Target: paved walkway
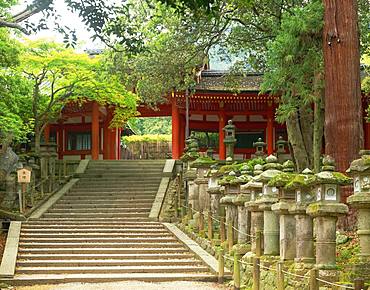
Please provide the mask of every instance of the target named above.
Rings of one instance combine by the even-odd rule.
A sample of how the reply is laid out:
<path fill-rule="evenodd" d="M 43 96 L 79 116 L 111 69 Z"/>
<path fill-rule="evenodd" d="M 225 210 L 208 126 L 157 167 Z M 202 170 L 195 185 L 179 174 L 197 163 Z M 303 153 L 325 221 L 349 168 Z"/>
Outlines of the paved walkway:
<path fill-rule="evenodd" d="M 232 289 L 222 285 L 215 283 L 189 282 L 174 282 L 152 283 L 129 281 L 127 282 L 99 283 L 90 284 L 88 283 L 74 283 L 51 285 L 47 285 L 25 286 L 13 288 L 19 290 L 118 290 L 122 289 L 129 290 L 143 290 L 141 289 L 150 290 L 225 290 Z"/>

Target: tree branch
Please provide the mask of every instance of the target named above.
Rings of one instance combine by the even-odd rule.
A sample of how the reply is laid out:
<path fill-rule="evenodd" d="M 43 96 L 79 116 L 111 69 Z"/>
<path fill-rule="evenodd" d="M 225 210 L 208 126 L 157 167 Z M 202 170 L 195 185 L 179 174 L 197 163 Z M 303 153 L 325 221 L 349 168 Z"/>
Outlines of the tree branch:
<path fill-rule="evenodd" d="M 29 35 L 29 32 L 23 27 L 17 23 L 12 22 L 4 20 L 5 19 L 0 19 L 0 27 L 4 27 L 16 29 L 20 31 L 25 34 Z"/>

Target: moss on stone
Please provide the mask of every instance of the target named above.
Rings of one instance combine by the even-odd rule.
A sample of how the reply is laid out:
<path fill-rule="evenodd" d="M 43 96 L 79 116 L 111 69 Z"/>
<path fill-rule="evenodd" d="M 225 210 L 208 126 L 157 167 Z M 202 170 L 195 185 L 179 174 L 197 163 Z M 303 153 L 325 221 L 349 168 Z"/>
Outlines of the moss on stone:
<path fill-rule="evenodd" d="M 308 188 L 313 186 L 316 184 L 317 178 L 315 175 L 297 174 L 295 174 L 293 179 L 290 180 L 285 186 L 286 189 L 290 190 L 294 190 L 300 188 Z"/>
<path fill-rule="evenodd" d="M 353 180 L 349 177 L 339 172 L 323 171 L 315 175 L 317 178 L 316 183 L 328 183 L 342 185 L 347 185 L 351 184 Z"/>
<path fill-rule="evenodd" d="M 198 152 L 190 151 L 185 153 L 180 157 L 180 159 L 181 161 L 186 162 L 197 159 L 200 155 Z"/>
<path fill-rule="evenodd" d="M 230 181 L 230 183 L 231 185 L 244 184 L 248 183 L 252 178 L 252 176 L 248 175 L 242 175 Z"/>
<path fill-rule="evenodd" d="M 236 176 L 232 175 L 229 175 L 222 177 L 218 182 L 219 185 L 226 185 L 231 184 L 231 182 L 237 178 Z"/>
<path fill-rule="evenodd" d="M 268 186 L 273 187 L 283 187 L 290 182 L 295 178 L 296 174 L 291 173 L 287 172 L 283 172 L 275 176 L 268 182 Z"/>
<path fill-rule="evenodd" d="M 216 164 L 218 162 L 207 156 L 202 156 L 200 157 L 199 157 L 191 163 L 191 167 L 194 168 L 208 168 L 212 165 Z"/>

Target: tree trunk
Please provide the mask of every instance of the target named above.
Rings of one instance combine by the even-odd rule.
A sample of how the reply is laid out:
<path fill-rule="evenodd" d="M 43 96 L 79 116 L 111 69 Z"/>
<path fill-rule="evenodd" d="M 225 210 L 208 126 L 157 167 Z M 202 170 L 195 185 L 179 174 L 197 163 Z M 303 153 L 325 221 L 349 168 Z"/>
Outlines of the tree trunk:
<path fill-rule="evenodd" d="M 314 121 L 313 144 L 313 164 L 314 172 L 317 173 L 320 171 L 320 162 L 321 152 L 323 144 L 324 124 L 324 102 L 323 97 L 324 91 L 320 90 L 317 101 L 314 104 Z"/>
<path fill-rule="evenodd" d="M 360 81 L 360 61 L 359 46 L 357 4 L 357 0 L 324 0 L 325 9 L 323 39 L 323 45 L 325 72 L 325 153 L 330 155 L 336 159 L 337 169 L 343 171 L 347 169 L 351 161 L 356 158 L 359 151 L 363 146 L 363 138 Z"/>
<path fill-rule="evenodd" d="M 292 153 L 296 162 L 297 171 L 300 172 L 309 166 L 309 160 L 305 146 L 302 134 L 298 117 L 298 113 L 295 113 L 291 116 L 290 116 L 286 122 L 288 137 L 289 142 L 293 151 Z"/>
<path fill-rule="evenodd" d="M 39 127 L 35 123 L 35 134 L 34 138 L 35 138 L 34 142 L 35 146 L 35 153 L 38 154 L 40 153 L 41 136 L 41 131 Z"/>
<path fill-rule="evenodd" d="M 302 136 L 305 148 L 308 157 L 309 165 L 308 163 L 308 168 L 312 169 L 313 159 L 313 127 L 312 125 L 314 121 L 312 110 L 311 108 L 306 106 L 307 107 L 301 107 L 299 110 L 299 122 L 302 134 Z"/>

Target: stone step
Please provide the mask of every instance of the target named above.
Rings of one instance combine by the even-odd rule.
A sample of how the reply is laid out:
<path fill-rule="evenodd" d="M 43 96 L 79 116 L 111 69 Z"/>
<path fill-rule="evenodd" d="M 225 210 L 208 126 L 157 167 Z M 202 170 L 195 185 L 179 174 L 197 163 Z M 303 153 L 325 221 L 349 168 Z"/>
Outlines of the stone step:
<path fill-rule="evenodd" d="M 19 253 L 21 254 L 25 253 L 30 254 L 49 254 L 47 255 L 62 254 L 66 255 L 73 254 L 135 254 L 139 255 L 144 254 L 154 254 L 158 255 L 172 253 L 180 254 L 181 253 L 186 253 L 190 251 L 183 246 L 179 245 L 176 247 L 155 247 L 158 245 L 154 245 L 151 247 L 142 248 L 138 247 L 134 247 L 124 248 L 120 247 L 116 248 L 100 247 L 85 248 L 80 246 L 69 248 L 51 248 L 43 246 L 42 248 L 19 248 Z"/>
<path fill-rule="evenodd" d="M 217 278 L 215 275 L 208 272 L 200 272 L 194 273 L 188 272 L 190 273 L 120 273 L 100 274 L 96 273 L 92 274 L 38 274 L 28 275 L 24 274 L 20 275 L 19 274 L 15 275 L 14 279 L 8 281 L 16 285 L 24 285 L 47 284 L 74 283 L 72 282 L 91 283 L 107 282 L 128 281 L 162 282 L 177 281 L 199 281 L 216 282 Z M 3 281 L 7 283 L 7 280 Z"/>
<path fill-rule="evenodd" d="M 139 185 L 135 187 L 121 186 L 122 187 L 112 186 L 113 187 L 107 186 L 102 186 L 104 185 L 97 187 L 90 186 L 92 187 L 75 187 L 69 192 L 97 192 L 101 193 L 112 192 L 131 193 L 142 192 L 157 192 L 159 185 L 151 186 L 143 186 Z"/>
<path fill-rule="evenodd" d="M 124 179 L 120 178 L 106 179 L 101 178 L 87 179 L 81 179 L 76 185 L 77 188 L 82 186 L 86 186 L 103 185 L 108 187 L 115 186 L 130 186 L 134 187 L 138 185 L 155 186 L 159 185 L 161 179 L 157 178 L 153 179 L 153 178 L 140 177 L 142 178 L 132 179 Z M 144 180 L 142 179 L 145 178 Z"/>
<path fill-rule="evenodd" d="M 128 198 L 125 196 L 114 198 L 116 197 L 108 198 L 99 198 L 91 200 L 86 198 L 86 196 L 73 196 L 69 195 L 71 196 L 66 196 L 60 199 L 57 204 L 63 205 L 76 204 L 87 204 L 85 205 L 96 204 L 98 205 L 103 204 L 120 204 L 130 202 L 135 202 L 135 204 L 141 204 L 148 203 L 152 204 L 153 200 L 154 200 L 151 196 L 147 196 L 140 198 Z"/>
<path fill-rule="evenodd" d="M 136 201 L 134 202 L 129 200 L 125 202 L 115 203 L 116 202 L 107 203 L 58 203 L 53 206 L 52 209 L 93 209 L 97 210 L 102 209 L 104 210 L 109 209 L 120 209 L 126 204 L 134 205 L 136 209 L 137 208 L 147 208 L 151 209 L 152 202 L 140 202 Z"/>
<path fill-rule="evenodd" d="M 97 217 L 92 220 L 91 218 L 81 217 L 72 217 L 74 218 L 68 217 L 57 218 L 49 217 L 42 217 L 42 218 L 38 220 L 43 221 L 52 221 L 62 223 L 70 221 L 71 222 L 82 222 L 97 223 L 104 222 L 108 224 L 117 223 L 115 224 L 120 224 L 126 222 L 135 222 L 139 223 L 144 222 L 149 222 L 149 219 L 147 218 L 127 217 L 123 218 L 115 217 Z"/>
<path fill-rule="evenodd" d="M 59 242 L 55 241 L 55 242 L 25 242 L 20 242 L 19 247 L 24 249 L 35 248 L 45 249 L 46 248 L 57 248 L 55 249 L 79 247 L 80 249 L 93 248 L 120 248 L 118 249 L 128 248 L 133 249 L 154 247 L 159 248 L 178 248 L 179 244 L 176 242 L 165 242 L 161 243 L 153 242 L 138 242 L 140 241 L 134 242 L 119 242 L 121 241 L 113 242 L 93 242 L 89 243 L 71 242 L 62 242 L 64 241 Z"/>
<path fill-rule="evenodd" d="M 189 266 L 185 265 L 158 266 L 157 266 L 100 266 L 98 267 L 94 266 L 62 267 L 64 266 L 56 267 L 18 267 L 16 271 L 17 274 L 39 274 L 43 273 L 48 274 L 87 273 L 161 273 L 165 272 L 174 273 L 199 272 L 205 272 L 209 270 L 206 266 L 198 265 Z"/>
<path fill-rule="evenodd" d="M 126 207 L 106 208 L 101 207 L 87 208 L 71 208 L 73 207 L 65 208 L 52 208 L 47 212 L 52 213 L 71 213 L 75 214 L 80 213 L 92 213 L 90 212 L 97 213 L 95 212 L 104 213 L 122 213 L 134 212 L 138 213 L 139 212 L 146 212 L 144 213 L 150 212 L 151 208 L 147 207 L 136 207 L 136 204 L 135 207 Z"/>
<path fill-rule="evenodd" d="M 119 260 L 155 260 L 159 258 L 163 260 L 166 259 L 190 259 L 195 258 L 193 254 L 186 252 L 181 253 L 138 253 L 140 254 L 132 253 L 122 254 L 114 253 L 110 254 L 108 253 L 102 254 L 98 253 L 90 254 L 55 254 L 29 254 L 27 253 L 19 254 L 18 257 L 21 260 L 45 260 L 49 259 L 66 260 L 72 260 L 76 259 L 81 260 L 92 260 L 96 259 Z"/>
<path fill-rule="evenodd" d="M 201 265 L 201 263 L 195 259 L 161 259 L 158 256 L 156 260 L 150 259 L 149 260 L 143 259 L 115 259 L 111 260 L 107 259 L 90 259 L 92 260 L 82 259 L 84 260 L 76 259 L 67 260 L 51 259 L 51 258 L 43 260 L 26 260 L 20 259 L 17 263 L 17 267 L 80 267 L 93 266 L 97 267 L 104 266 L 169 266 L 173 265 L 180 266 L 190 266 Z"/>
<path fill-rule="evenodd" d="M 43 232 L 29 232 L 31 231 L 22 232 L 20 236 L 22 240 L 30 239 L 39 238 L 50 238 L 48 239 L 55 238 L 55 239 L 62 238 L 70 238 L 68 239 L 74 238 L 78 239 L 79 238 L 102 238 L 102 237 L 106 239 L 111 238 L 134 238 L 143 240 L 147 238 L 149 239 L 154 238 L 167 238 L 174 237 L 170 234 L 165 232 L 144 232 L 140 233 L 134 232 L 129 233 L 125 232 L 119 232 L 116 230 L 112 232 L 88 232 L 84 231 L 76 232 L 68 232 L 62 230 L 59 232 L 51 232 L 47 231 Z"/>
<path fill-rule="evenodd" d="M 123 199 L 127 199 L 131 200 L 138 199 L 147 198 L 155 196 L 157 192 L 157 190 L 144 190 L 124 191 L 120 191 L 114 190 L 110 191 L 106 191 L 88 190 L 84 191 L 78 190 L 74 190 L 67 193 L 62 197 L 64 198 L 68 197 L 85 196 L 91 196 L 105 198 L 103 197 L 108 197 L 112 196 L 115 197 L 117 196 L 122 198 Z"/>
<path fill-rule="evenodd" d="M 43 244 L 41 243 L 50 244 L 55 244 L 66 243 L 69 245 L 73 245 L 77 243 L 98 243 L 99 245 L 105 243 L 130 243 L 134 245 L 138 243 L 146 245 L 152 243 L 173 243 L 177 241 L 174 237 L 170 236 L 164 237 L 148 237 L 144 238 L 140 237 L 106 237 L 102 236 L 98 237 L 56 237 L 58 236 L 52 237 L 26 237 L 20 236 L 20 242 L 28 245 L 29 243 L 36 244 Z"/>
<path fill-rule="evenodd" d="M 111 234 L 112 233 L 119 234 L 142 235 L 146 235 L 150 236 L 152 234 L 159 234 L 164 235 L 167 233 L 162 229 L 155 229 L 149 230 L 151 229 L 145 230 L 141 229 L 107 228 L 98 228 L 94 227 L 86 228 L 77 227 L 65 228 L 56 227 L 38 228 L 33 227 L 31 228 L 25 228 L 24 229 L 22 225 L 22 234 L 36 233 L 40 234 L 41 233 L 45 233 L 49 234 L 58 235 L 62 233 L 71 233 L 77 235 L 81 233 L 85 233 L 86 235 L 90 234 L 94 234 L 98 235 L 97 231 L 98 232 L 103 235 Z"/>
<path fill-rule="evenodd" d="M 119 178 L 129 179 L 134 178 L 138 179 L 142 176 L 143 172 L 141 169 L 136 172 L 132 172 L 132 170 L 125 170 L 127 171 L 109 169 L 108 171 L 98 170 L 90 170 L 79 177 L 81 181 L 82 180 L 85 180 L 95 178 L 100 178 L 105 180 L 107 179 L 109 180 Z M 145 177 L 146 177 L 154 179 L 161 179 L 163 174 L 164 173 L 160 170 L 158 170 L 153 171 L 145 171 Z M 139 175 L 140 176 L 135 176 L 135 174 Z"/>
<path fill-rule="evenodd" d="M 113 228 L 134 229 L 138 229 L 143 230 L 156 228 L 164 229 L 164 226 L 158 223 L 149 221 L 130 221 L 122 220 L 124 221 L 109 220 L 111 219 L 105 220 L 90 220 L 82 221 L 53 219 L 47 219 L 39 219 L 35 220 L 33 219 L 26 222 L 22 223 L 22 229 L 31 226 L 39 226 L 44 227 L 45 225 L 54 226 L 60 228 L 64 226 L 69 228 L 70 227 L 94 227 Z"/>
<path fill-rule="evenodd" d="M 139 218 L 141 217 L 146 218 L 148 217 L 148 213 L 138 213 L 134 212 L 126 213 L 108 213 L 110 212 L 104 213 L 99 213 L 101 212 L 93 213 L 75 213 L 71 212 L 63 213 L 56 213 L 48 212 L 43 215 L 44 217 L 65 218 L 100 218 L 98 217 L 105 218 L 126 218 L 124 217 L 131 218 Z"/>

